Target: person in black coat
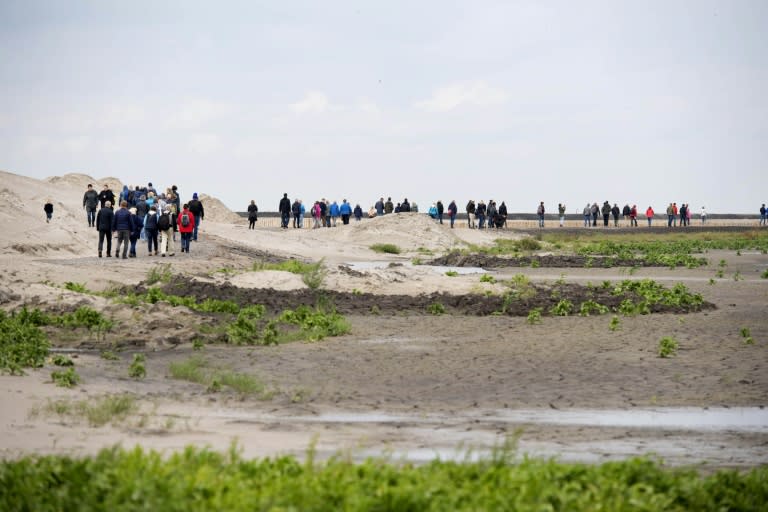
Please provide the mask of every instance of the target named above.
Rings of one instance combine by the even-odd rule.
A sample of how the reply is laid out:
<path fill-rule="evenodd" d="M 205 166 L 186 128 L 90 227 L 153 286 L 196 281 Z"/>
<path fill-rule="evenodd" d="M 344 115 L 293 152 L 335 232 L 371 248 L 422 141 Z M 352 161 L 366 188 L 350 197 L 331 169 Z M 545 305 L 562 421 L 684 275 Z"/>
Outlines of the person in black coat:
<path fill-rule="evenodd" d="M 258 208 L 254 201 L 253 199 L 247 209 L 248 213 L 249 229 L 255 229 L 255 223 L 257 219 Z"/>
<path fill-rule="evenodd" d="M 279 203 L 279 211 L 281 215 L 281 228 L 287 229 L 290 218 L 291 212 L 291 202 L 286 192 L 283 197 Z"/>
<path fill-rule="evenodd" d="M 98 256 L 102 258 L 102 252 L 104 240 L 106 239 L 107 245 L 107 257 L 111 257 L 112 231 L 114 216 L 110 201 L 106 201 L 103 208 L 100 209 L 96 217 L 96 226 L 99 232 Z"/>

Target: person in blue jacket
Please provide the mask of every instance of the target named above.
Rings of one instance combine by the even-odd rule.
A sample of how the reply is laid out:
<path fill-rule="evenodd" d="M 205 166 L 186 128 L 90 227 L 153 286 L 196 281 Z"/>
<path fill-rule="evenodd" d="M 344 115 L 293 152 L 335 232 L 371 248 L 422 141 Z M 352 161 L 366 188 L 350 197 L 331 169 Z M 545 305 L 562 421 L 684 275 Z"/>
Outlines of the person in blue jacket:
<path fill-rule="evenodd" d="M 344 198 L 339 208 L 339 212 L 341 216 L 343 225 L 348 225 L 352 211 L 351 205 Z"/>
<path fill-rule="evenodd" d="M 340 212 L 339 206 L 335 200 L 332 203 L 329 208 L 329 213 L 331 218 L 332 226 L 336 227 L 338 216 L 339 218 Z"/>
<path fill-rule="evenodd" d="M 361 221 L 363 213 L 361 206 L 357 203 L 353 211 L 356 221 Z"/>
<path fill-rule="evenodd" d="M 114 214 L 112 222 L 112 231 L 117 233 L 117 243 L 115 253 L 116 258 L 120 258 L 120 250 L 121 242 L 123 245 L 122 259 L 127 259 L 130 235 L 134 228 L 134 224 L 132 216 L 130 212 L 127 208 L 127 200 L 121 200 L 120 207 Z"/>

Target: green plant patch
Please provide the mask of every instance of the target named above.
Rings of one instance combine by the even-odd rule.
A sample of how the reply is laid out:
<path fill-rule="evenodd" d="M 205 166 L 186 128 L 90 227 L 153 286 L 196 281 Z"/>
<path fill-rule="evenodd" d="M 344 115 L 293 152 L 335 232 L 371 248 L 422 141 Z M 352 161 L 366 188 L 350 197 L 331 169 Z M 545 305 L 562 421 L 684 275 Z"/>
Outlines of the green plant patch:
<path fill-rule="evenodd" d="M 430 303 L 427 307 L 427 312 L 432 315 L 440 315 L 444 314 L 446 310 L 444 305 L 443 304 L 438 302 Z"/>
<path fill-rule="evenodd" d="M 39 310 L 29 311 L 24 307 L 20 313 L 11 315 L 0 309 L 0 371 L 7 372 L 14 375 L 20 375 L 24 373 L 23 368 L 38 368 L 43 366 L 49 353 L 50 345 L 46 335 L 38 326 L 45 324 L 39 323 L 43 315 Z"/>
<path fill-rule="evenodd" d="M 449 277 L 456 277 L 460 274 L 458 272 L 453 270 L 450 270 L 445 272 L 445 275 Z"/>
<path fill-rule="evenodd" d="M 80 377 L 74 369 L 73 367 L 69 367 L 64 370 L 55 370 L 51 372 L 51 380 L 58 386 L 67 388 L 71 388 L 77 385 L 80 381 Z"/>
<path fill-rule="evenodd" d="M 530 458 L 514 463 L 509 456 L 498 456 L 473 462 L 434 461 L 422 464 L 372 459 L 357 463 L 342 455 L 320 462 L 309 453 L 304 462 L 290 456 L 246 460 L 234 448 L 226 454 L 191 446 L 181 451 L 162 452 L 119 448 L 105 449 L 92 456 L 42 455 L 8 458 L 0 462 L 0 510 L 151 510 L 156 511 L 221 510 L 240 512 L 259 510 L 325 511 L 472 511 L 499 510 L 532 511 L 553 510 L 574 512 L 591 511 L 762 511 L 768 500 L 768 467 L 759 467 L 744 471 L 728 470 L 710 471 L 704 474 L 689 468 L 665 468 L 661 462 L 640 458 L 600 464 L 577 464 Z"/>
<path fill-rule="evenodd" d="M 370 246 L 369 248 L 375 252 L 379 253 L 396 254 L 400 254 L 402 251 L 397 245 L 388 243 L 378 243 Z"/>
<path fill-rule="evenodd" d="M 171 264 L 165 263 L 167 264 L 157 264 L 148 271 L 145 281 L 148 286 L 158 283 L 169 283 L 173 276 Z"/>
<path fill-rule="evenodd" d="M 141 353 L 136 353 L 138 354 L 134 354 L 133 359 L 129 367 L 128 372 L 129 377 L 139 380 L 140 379 L 144 379 L 146 376 L 146 369 L 145 365 L 146 359 L 145 355 Z"/>
<path fill-rule="evenodd" d="M 676 355 L 679 348 L 679 344 L 678 341 L 671 337 L 667 336 L 660 339 L 658 346 L 658 351 L 659 357 L 664 358 L 668 358 L 673 357 Z"/>
<path fill-rule="evenodd" d="M 56 415 L 63 419 L 74 421 L 85 421 L 90 427 L 100 427 L 108 423 L 116 424 L 125 420 L 128 416 L 137 412 L 138 408 L 136 400 L 132 395 L 124 394 L 117 394 L 113 395 L 105 395 L 100 397 L 81 400 L 50 400 L 40 409 L 33 411 L 33 416 L 48 415 Z"/>
<path fill-rule="evenodd" d="M 212 368 L 206 359 L 199 356 L 193 356 L 186 360 L 169 364 L 169 371 L 172 378 L 191 382 L 205 386 L 208 392 L 217 392 L 228 388 L 243 396 L 256 396 L 263 400 L 271 397 L 264 383 L 254 376 L 225 369 Z"/>
<path fill-rule="evenodd" d="M 66 367 L 70 366 L 74 366 L 74 363 L 71 358 L 62 354 L 58 354 L 53 357 L 51 362 L 56 366 Z"/>
<path fill-rule="evenodd" d="M 86 288 L 85 283 L 65 282 L 64 287 L 67 290 L 79 293 L 87 294 L 91 292 Z"/>

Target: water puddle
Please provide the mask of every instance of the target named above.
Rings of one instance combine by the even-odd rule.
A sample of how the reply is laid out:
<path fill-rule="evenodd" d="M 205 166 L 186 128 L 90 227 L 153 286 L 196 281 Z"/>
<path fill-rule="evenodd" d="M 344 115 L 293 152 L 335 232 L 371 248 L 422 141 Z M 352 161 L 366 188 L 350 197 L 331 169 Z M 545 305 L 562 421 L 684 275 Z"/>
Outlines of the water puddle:
<path fill-rule="evenodd" d="M 668 408 L 616 410 L 502 410 L 477 414 L 459 414 L 450 416 L 432 415 L 397 415 L 382 413 L 353 413 L 343 412 L 322 414 L 310 417 L 295 417 L 297 421 L 332 423 L 367 423 L 384 424 L 405 423 L 426 424 L 439 423 L 450 424 L 471 419 L 481 423 L 486 422 L 520 424 L 539 424 L 602 427 L 645 428 L 678 430 L 723 431 L 727 430 L 734 431 L 768 433 L 768 410 L 757 407 L 735 407 L 733 408 Z"/>

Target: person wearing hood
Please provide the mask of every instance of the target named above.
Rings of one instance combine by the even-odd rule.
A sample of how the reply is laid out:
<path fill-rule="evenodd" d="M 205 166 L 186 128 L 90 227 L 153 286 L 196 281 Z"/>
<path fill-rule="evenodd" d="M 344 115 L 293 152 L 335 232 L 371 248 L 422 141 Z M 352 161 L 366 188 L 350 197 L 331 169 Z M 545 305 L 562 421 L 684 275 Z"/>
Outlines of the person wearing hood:
<path fill-rule="evenodd" d="M 46 214 L 46 223 L 49 223 L 52 218 L 54 207 L 54 206 L 51 199 L 49 198 L 46 202 L 44 206 L 44 210 Z"/>
<path fill-rule="evenodd" d="M 198 230 L 201 223 L 204 218 L 204 210 L 202 202 L 199 200 L 198 193 L 194 191 L 193 195 L 193 199 L 187 203 L 189 211 L 193 214 L 194 220 L 194 226 L 192 232 L 192 240 L 197 241 L 198 237 Z"/>
<path fill-rule="evenodd" d="M 143 228 L 143 216 L 138 216 L 136 207 L 131 207 L 129 210 L 133 223 L 133 228 L 130 234 L 129 239 L 130 245 L 129 254 L 129 258 L 136 258 L 136 244 L 140 236 L 141 232 Z"/>

